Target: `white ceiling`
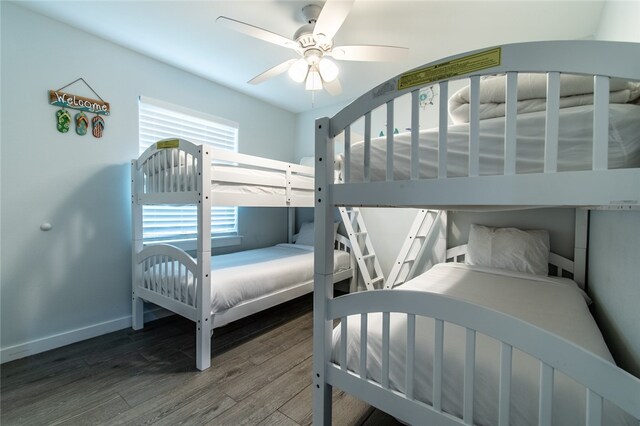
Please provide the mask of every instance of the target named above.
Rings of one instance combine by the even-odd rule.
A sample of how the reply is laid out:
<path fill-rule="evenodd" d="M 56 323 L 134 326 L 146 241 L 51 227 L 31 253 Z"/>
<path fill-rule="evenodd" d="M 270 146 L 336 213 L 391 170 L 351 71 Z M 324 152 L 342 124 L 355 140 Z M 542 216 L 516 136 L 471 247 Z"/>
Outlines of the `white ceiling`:
<path fill-rule="evenodd" d="M 20 5 L 136 51 L 293 112 L 302 112 L 312 108 L 311 96 L 302 85 L 292 82 L 286 73 L 258 85 L 248 85 L 247 81 L 269 68 L 295 56 L 295 52 L 230 30 L 215 23 L 216 17 L 223 15 L 255 25 L 290 38 L 302 24 L 299 10 L 305 5 L 319 2 L 278 0 L 244 1 L 106 1 L 84 0 L 79 2 L 63 1 L 20 1 Z M 410 1 L 358 0 L 334 40 L 335 45 L 358 44 L 377 44 L 409 47 L 410 53 L 404 61 L 393 63 L 338 62 L 343 94 L 335 98 L 324 92 L 317 92 L 314 106 L 319 107 L 350 101 L 380 83 L 406 70 L 452 54 L 499 44 L 538 40 L 589 38 L 596 33 L 605 1 Z"/>

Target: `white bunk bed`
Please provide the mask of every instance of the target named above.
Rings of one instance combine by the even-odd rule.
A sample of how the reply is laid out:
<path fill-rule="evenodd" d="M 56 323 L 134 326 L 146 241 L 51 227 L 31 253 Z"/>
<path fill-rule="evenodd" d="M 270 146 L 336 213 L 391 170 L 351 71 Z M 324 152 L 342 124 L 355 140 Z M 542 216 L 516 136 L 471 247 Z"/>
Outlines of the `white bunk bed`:
<path fill-rule="evenodd" d="M 467 278 L 442 273 L 440 265 L 393 290 L 374 290 L 333 298 L 331 290 L 331 221 L 335 206 L 400 206 L 463 210 L 503 210 L 532 207 L 560 206 L 576 208 L 575 264 L 554 255 L 549 259 L 583 282 L 586 262 L 586 209 L 638 209 L 640 205 L 640 144 L 638 127 L 623 136 L 619 128 L 640 125 L 640 105 L 614 105 L 618 79 L 640 81 L 640 44 L 589 41 L 517 43 L 453 56 L 404 73 L 369 91 L 333 117 L 316 120 L 316 246 L 314 302 L 314 424 L 331 424 L 331 391 L 334 385 L 407 423 L 445 425 L 472 424 L 548 424 L 567 417 L 566 407 L 573 423 L 590 425 L 638 423 L 640 416 L 640 380 L 614 365 L 606 347 L 587 343 L 580 337 L 566 332 L 569 323 L 554 327 L 511 304 L 495 304 L 445 290 Z M 588 158 L 578 164 L 563 164 L 563 145 L 573 136 L 561 128 L 567 112 L 578 112 L 584 122 L 575 129 L 589 129 L 590 137 L 579 144 L 588 144 Z M 431 131 L 431 141 L 419 132 L 419 88 L 436 84 L 440 87 L 438 129 Z M 450 81 L 469 77 L 468 124 L 448 126 L 447 106 Z M 591 106 L 566 107 L 560 74 L 587 75 L 592 83 Z M 521 111 L 523 73 L 545 73 L 543 112 Z M 504 117 L 484 118 L 484 77 L 503 74 Z M 411 131 L 406 140 L 394 134 L 394 102 L 403 95 L 411 96 Z M 523 415 L 516 403 L 521 400 L 522 372 L 534 365 L 534 393 L 524 397 L 533 407 L 533 415 Z M 387 135 L 379 148 L 371 137 L 371 111 L 386 106 Z M 528 168 L 527 148 L 522 152 L 521 126 L 537 140 L 541 161 Z M 334 137 L 344 136 L 344 155 L 338 158 L 342 181 L 333 181 Z M 584 315 L 578 324 L 594 323 L 576 286 L 571 301 Z M 364 142 L 351 142 L 351 127 L 364 116 Z M 581 389 L 577 403 L 565 404 L 564 382 Z M 497 150 L 483 129 L 495 133 L 497 126 L 501 141 Z M 614 151 L 620 141 L 631 155 L 620 160 Z M 482 345 L 491 340 L 495 350 L 488 360 Z M 536 361 L 523 368 L 520 357 L 524 353 Z M 432 335 L 424 336 L 421 324 L 429 320 Z M 424 358 L 426 341 L 430 343 L 433 362 Z M 451 339 L 459 338 L 461 346 L 450 349 Z M 447 257 L 464 253 L 464 248 L 449 252 Z M 539 121 L 540 128 L 530 127 L 528 120 Z M 429 284 L 441 289 L 427 291 Z M 544 317 L 544 306 L 536 315 Z M 334 332 L 334 321 L 341 321 Z"/>
<path fill-rule="evenodd" d="M 211 206 L 256 206 L 289 207 L 289 240 L 293 243 L 293 207 L 311 207 L 313 202 L 313 168 L 196 145 L 181 139 L 167 139 L 155 143 L 131 164 L 132 188 L 133 251 L 132 256 L 132 325 L 135 330 L 144 326 L 143 301 L 150 302 L 196 322 L 196 367 L 201 370 L 209 368 L 211 360 L 211 335 L 215 328 L 308 293 L 313 290 L 313 245 L 288 244 L 211 257 Z M 153 204 L 197 205 L 197 225 L 196 258 L 181 249 L 170 244 L 144 243 L 142 230 L 143 206 Z M 351 279 L 354 273 L 354 262 L 348 238 L 334 235 L 335 282 Z"/>

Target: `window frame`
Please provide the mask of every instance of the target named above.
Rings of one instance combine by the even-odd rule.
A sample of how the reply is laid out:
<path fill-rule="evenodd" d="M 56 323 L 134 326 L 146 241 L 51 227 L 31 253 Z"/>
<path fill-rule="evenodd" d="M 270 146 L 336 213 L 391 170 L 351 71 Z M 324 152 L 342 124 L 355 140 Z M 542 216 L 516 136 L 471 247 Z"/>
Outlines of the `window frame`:
<path fill-rule="evenodd" d="M 138 102 L 138 148 L 140 154 L 155 141 L 169 137 L 186 139 L 198 144 L 202 143 L 220 149 L 227 149 L 233 152 L 238 152 L 239 130 L 238 123 L 206 113 L 141 95 Z M 212 218 L 211 243 L 212 247 L 225 247 L 241 244 L 242 237 L 239 233 L 239 213 L 238 206 L 212 207 Z M 187 122 L 196 129 L 199 121 L 204 126 L 198 130 L 203 133 L 202 137 L 189 137 L 176 128 L 175 132 L 159 131 L 150 133 L 148 129 L 153 119 L 145 120 L 144 116 L 152 113 L 153 109 L 161 111 L 167 117 L 174 115 L 179 120 L 181 116 Z M 144 244 L 165 243 L 174 245 L 185 250 L 194 249 L 198 234 L 183 234 L 177 233 L 170 236 L 145 236 L 144 225 L 145 210 L 153 210 L 154 206 L 143 206 L 143 238 Z M 214 232 L 214 215 L 216 208 L 221 216 L 233 214 L 233 227 L 222 232 Z M 212 129 L 219 134 L 226 132 L 231 132 L 233 141 L 231 145 L 225 138 L 220 138 L 217 144 L 206 139 L 205 133 L 211 134 Z M 191 207 L 195 210 L 196 206 L 175 206 L 179 208 Z M 158 121 L 163 120 L 159 114 L 154 118 Z M 162 205 L 163 210 L 172 206 Z"/>

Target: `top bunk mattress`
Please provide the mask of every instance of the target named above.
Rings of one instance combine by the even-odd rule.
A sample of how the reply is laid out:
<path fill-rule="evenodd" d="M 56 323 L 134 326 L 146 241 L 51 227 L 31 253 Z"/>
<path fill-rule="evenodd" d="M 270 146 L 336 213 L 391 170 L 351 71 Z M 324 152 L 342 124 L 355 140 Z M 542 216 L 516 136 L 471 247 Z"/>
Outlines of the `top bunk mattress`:
<path fill-rule="evenodd" d="M 558 171 L 569 171 L 590 170 L 592 165 L 593 104 L 559 109 Z M 640 105 L 630 104 L 610 104 L 609 109 L 609 169 L 640 167 Z M 516 174 L 542 173 L 544 165 L 545 110 L 517 115 Z M 480 120 L 479 127 L 479 175 L 502 175 L 504 170 L 504 150 L 505 116 Z M 468 176 L 469 123 L 450 125 L 447 132 L 447 177 Z M 438 148 L 438 128 L 419 131 L 419 178 L 437 178 Z M 394 135 L 394 180 L 410 180 L 411 152 L 411 132 Z M 371 139 L 370 181 L 382 181 L 386 179 L 386 137 Z M 362 182 L 364 178 L 364 141 L 351 145 L 350 182 Z M 344 165 L 344 154 L 337 158 L 337 165 L 343 177 Z"/>

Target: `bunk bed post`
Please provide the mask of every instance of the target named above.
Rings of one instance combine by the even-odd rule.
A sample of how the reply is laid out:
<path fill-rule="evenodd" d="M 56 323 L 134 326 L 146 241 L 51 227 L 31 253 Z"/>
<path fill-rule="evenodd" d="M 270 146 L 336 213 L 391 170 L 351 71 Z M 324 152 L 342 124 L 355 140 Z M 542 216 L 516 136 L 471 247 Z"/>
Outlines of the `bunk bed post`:
<path fill-rule="evenodd" d="M 313 312 L 314 318 L 313 341 L 313 425 L 331 425 L 332 399 L 331 385 L 327 384 L 326 373 L 326 362 L 330 359 L 332 330 L 332 323 L 327 314 L 328 303 L 333 297 L 333 219 L 334 207 L 332 203 L 331 189 L 334 173 L 333 169 L 334 149 L 333 141 L 329 135 L 329 119 L 325 117 L 316 120 L 315 127 L 315 207 L 314 211 L 315 231 L 314 272 L 314 301 Z"/>
<path fill-rule="evenodd" d="M 586 284 L 587 250 L 588 241 L 589 213 L 587 209 L 575 208 L 575 231 L 574 254 L 574 266 L 573 277 L 574 281 L 578 283 L 581 288 L 585 290 Z"/>
<path fill-rule="evenodd" d="M 144 300 L 136 295 L 136 291 L 141 279 L 141 267 L 137 261 L 137 255 L 143 248 L 142 223 L 142 207 L 136 198 L 138 191 L 138 185 L 142 182 L 141 178 L 138 174 L 136 160 L 132 160 L 131 165 L 131 192 L 132 214 L 132 301 L 132 329 L 137 330 L 144 328 Z"/>
<path fill-rule="evenodd" d="M 293 237 L 295 230 L 295 208 L 293 207 L 288 207 L 287 211 L 288 229 L 288 243 L 291 244 L 293 243 Z"/>
<path fill-rule="evenodd" d="M 204 370 L 210 367 L 211 361 L 211 334 L 213 330 L 211 316 L 211 213 L 212 201 L 210 192 L 204 190 L 210 188 L 207 184 L 205 188 L 199 187 L 197 189 L 199 194 L 197 210 L 197 221 L 198 225 L 197 248 L 198 281 L 196 299 L 198 312 L 196 320 L 196 366 L 198 370 Z M 202 178 L 195 181 L 207 183 L 211 182 L 211 156 L 209 147 L 201 145 L 199 151 L 197 169 Z"/>

